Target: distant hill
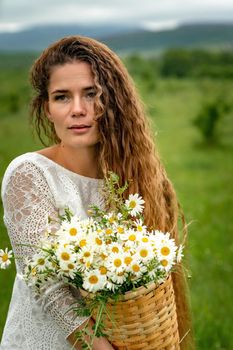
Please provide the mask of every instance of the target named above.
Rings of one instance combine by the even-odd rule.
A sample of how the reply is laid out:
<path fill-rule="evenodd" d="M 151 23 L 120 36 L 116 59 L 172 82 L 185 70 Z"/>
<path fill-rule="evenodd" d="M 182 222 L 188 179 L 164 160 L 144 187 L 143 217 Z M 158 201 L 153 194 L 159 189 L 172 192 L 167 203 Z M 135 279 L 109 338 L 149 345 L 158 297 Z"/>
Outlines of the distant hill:
<path fill-rule="evenodd" d="M 127 52 L 134 52 L 141 51 L 148 52 L 155 51 L 160 52 L 170 48 L 202 48 L 219 49 L 217 48 L 226 49 L 233 49 L 233 24 L 185 24 L 187 25 L 182 25 L 175 29 L 158 32 L 139 31 L 132 33 L 121 34 L 110 37 L 102 37 L 102 40 L 116 51 Z"/>
<path fill-rule="evenodd" d="M 175 29 L 156 32 L 151 32 L 134 27 L 98 26 L 97 27 L 71 26 L 40 26 L 19 32 L 15 33 L 0 33 L 0 51 L 40 51 L 54 41 L 64 36 L 77 34 L 89 36 L 96 38 L 104 42 L 114 50 L 121 53 L 136 52 L 140 51 L 147 52 L 155 51 L 160 52 L 172 47 L 193 48 L 201 48 L 201 47 L 218 49 L 219 48 L 233 49 L 233 23 L 231 24 L 184 24 Z"/>

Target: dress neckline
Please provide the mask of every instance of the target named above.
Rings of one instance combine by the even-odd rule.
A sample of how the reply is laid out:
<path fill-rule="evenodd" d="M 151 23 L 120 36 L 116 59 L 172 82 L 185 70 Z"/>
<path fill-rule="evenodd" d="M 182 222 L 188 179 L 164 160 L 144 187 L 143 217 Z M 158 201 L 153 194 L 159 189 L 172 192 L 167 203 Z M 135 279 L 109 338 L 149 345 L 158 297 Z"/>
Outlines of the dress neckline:
<path fill-rule="evenodd" d="M 92 182 L 97 183 L 104 181 L 102 180 L 104 179 L 100 179 L 88 177 L 77 173 L 70 170 L 61 165 L 49 158 L 42 154 L 35 151 L 36 152 L 29 152 L 29 154 L 35 155 L 39 157 L 40 158 L 42 158 L 47 161 L 55 165 L 56 167 L 61 169 L 66 172 L 71 174 L 72 175 L 80 178 L 81 179 Z"/>

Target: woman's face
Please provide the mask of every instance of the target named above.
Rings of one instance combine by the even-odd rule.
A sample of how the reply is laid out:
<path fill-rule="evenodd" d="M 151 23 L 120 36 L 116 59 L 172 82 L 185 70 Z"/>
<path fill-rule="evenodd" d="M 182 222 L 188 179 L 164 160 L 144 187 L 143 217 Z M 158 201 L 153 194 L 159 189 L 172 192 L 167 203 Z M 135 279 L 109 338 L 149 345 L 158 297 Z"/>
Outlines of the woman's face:
<path fill-rule="evenodd" d="M 94 83 L 94 79 L 91 67 L 88 63 L 80 61 L 76 61 L 53 67 L 50 75 L 50 79 L 48 89 L 48 101 L 45 107 L 48 117 L 54 125 L 56 133 L 63 145 L 74 148 L 87 147 L 93 147 L 98 143 L 99 137 L 97 121 L 95 119 L 94 103 L 96 94 L 96 88 Z"/>

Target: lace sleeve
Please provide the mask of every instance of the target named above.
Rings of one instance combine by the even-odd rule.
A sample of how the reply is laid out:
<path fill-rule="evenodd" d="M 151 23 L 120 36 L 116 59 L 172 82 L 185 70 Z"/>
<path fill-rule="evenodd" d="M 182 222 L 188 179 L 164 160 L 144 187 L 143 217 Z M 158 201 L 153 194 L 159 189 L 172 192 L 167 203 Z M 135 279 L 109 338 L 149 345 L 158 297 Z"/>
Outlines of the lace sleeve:
<path fill-rule="evenodd" d="M 19 259 L 16 259 L 16 265 L 18 273 L 22 273 L 24 269 L 24 263 L 25 259 L 35 253 L 36 248 L 32 248 L 31 245 L 36 245 L 40 239 L 41 235 L 47 224 L 48 215 L 53 217 L 58 215 L 54 203 L 53 197 L 42 170 L 31 162 L 26 161 L 9 171 L 7 175 L 5 175 L 2 187 L 2 195 L 4 210 L 4 219 L 15 255 Z M 53 319 L 60 327 L 66 338 L 79 326 L 88 318 L 78 318 L 73 311 L 69 311 L 71 304 L 75 302 L 75 298 L 66 284 L 56 283 L 53 287 L 46 290 L 42 295 L 44 312 L 48 312 Z"/>

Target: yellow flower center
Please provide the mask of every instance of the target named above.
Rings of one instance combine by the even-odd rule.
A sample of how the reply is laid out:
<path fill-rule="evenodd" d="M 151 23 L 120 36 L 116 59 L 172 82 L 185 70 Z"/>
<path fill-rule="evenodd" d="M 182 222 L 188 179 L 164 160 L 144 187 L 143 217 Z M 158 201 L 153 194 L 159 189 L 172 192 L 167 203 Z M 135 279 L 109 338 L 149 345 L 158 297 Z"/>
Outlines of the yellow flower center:
<path fill-rule="evenodd" d="M 79 244 L 81 246 L 79 247 L 83 247 L 86 246 L 87 242 L 86 244 L 86 239 L 82 239 Z"/>
<path fill-rule="evenodd" d="M 87 261 L 85 265 L 86 265 L 87 268 L 89 268 L 91 264 L 90 261 Z"/>
<path fill-rule="evenodd" d="M 114 246 L 113 248 L 112 246 L 112 252 L 117 253 L 119 252 L 119 248 Z"/>
<path fill-rule="evenodd" d="M 124 274 L 124 272 L 120 272 L 116 274 L 119 276 L 123 276 Z"/>
<path fill-rule="evenodd" d="M 63 252 L 61 255 L 61 259 L 66 261 L 70 259 L 70 254 L 66 252 Z"/>
<path fill-rule="evenodd" d="M 126 265 L 129 265 L 131 263 L 132 259 L 131 257 L 125 257 L 124 261 Z"/>
<path fill-rule="evenodd" d="M 70 228 L 69 232 L 71 236 L 75 236 L 77 233 L 77 229 L 75 228 Z"/>
<path fill-rule="evenodd" d="M 112 240 L 111 239 L 107 239 L 106 242 L 107 245 L 112 243 Z"/>
<path fill-rule="evenodd" d="M 148 253 L 149 252 L 145 249 L 142 249 L 140 252 L 140 256 L 144 258 L 147 257 Z"/>
<path fill-rule="evenodd" d="M 129 204 L 129 207 L 133 209 L 134 208 L 135 208 L 137 204 L 136 201 L 132 200 L 131 200 Z"/>
<path fill-rule="evenodd" d="M 35 276 L 37 271 L 36 272 L 36 268 L 34 268 L 31 270 L 31 274 L 34 276 Z"/>
<path fill-rule="evenodd" d="M 136 264 L 135 263 L 132 267 L 132 270 L 135 272 L 139 272 L 140 270 L 140 266 Z"/>
<path fill-rule="evenodd" d="M 112 233 L 112 229 L 109 228 L 105 230 L 106 235 L 111 235 Z"/>
<path fill-rule="evenodd" d="M 134 234 L 130 234 L 132 235 L 129 235 L 128 239 L 131 241 L 135 241 L 136 239 L 136 235 Z"/>
<path fill-rule="evenodd" d="M 147 243 L 149 241 L 147 237 L 143 237 L 142 240 L 142 242 Z"/>
<path fill-rule="evenodd" d="M 117 229 L 118 233 L 122 234 L 123 232 L 124 234 L 124 228 L 122 227 L 118 227 Z"/>
<path fill-rule="evenodd" d="M 39 258 L 38 261 L 38 265 L 44 265 L 45 264 L 45 260 L 43 258 Z"/>
<path fill-rule="evenodd" d="M 142 227 L 143 226 L 138 225 L 137 228 L 138 231 L 141 232 L 143 230 Z"/>
<path fill-rule="evenodd" d="M 95 240 L 96 244 L 98 245 L 102 245 L 102 240 L 97 237 Z"/>
<path fill-rule="evenodd" d="M 102 260 L 105 260 L 107 257 L 108 256 L 103 253 L 102 252 L 100 256 Z"/>
<path fill-rule="evenodd" d="M 95 275 L 91 275 L 89 278 L 89 283 L 92 284 L 96 284 L 98 281 L 98 277 Z"/>
<path fill-rule="evenodd" d="M 2 258 L 2 261 L 5 262 L 8 260 L 8 254 L 6 253 L 4 253 L 1 258 Z"/>
<path fill-rule="evenodd" d="M 126 252 L 130 250 L 130 247 L 125 246 L 124 248 L 124 252 Z"/>
<path fill-rule="evenodd" d="M 122 264 L 122 263 L 121 259 L 118 258 L 114 260 L 114 264 L 116 267 L 120 267 Z"/>
<path fill-rule="evenodd" d="M 111 225 L 116 219 L 116 217 L 115 216 L 111 216 L 108 220 L 110 223 Z"/>
<path fill-rule="evenodd" d="M 107 268 L 104 266 L 100 266 L 99 270 L 101 274 L 101 275 L 105 275 L 107 272 Z"/>
<path fill-rule="evenodd" d="M 85 258 L 90 257 L 91 253 L 90 255 L 90 252 L 85 252 L 84 255 L 84 257 L 87 257 Z"/>
<path fill-rule="evenodd" d="M 161 254 L 166 256 L 170 254 L 170 250 L 169 247 L 164 246 L 163 248 L 162 246 L 161 253 Z"/>
<path fill-rule="evenodd" d="M 168 265 L 168 261 L 164 259 L 162 260 L 161 261 L 161 265 L 165 267 Z"/>
<path fill-rule="evenodd" d="M 69 262 L 68 267 L 70 270 L 74 269 L 74 264 L 70 263 Z"/>

